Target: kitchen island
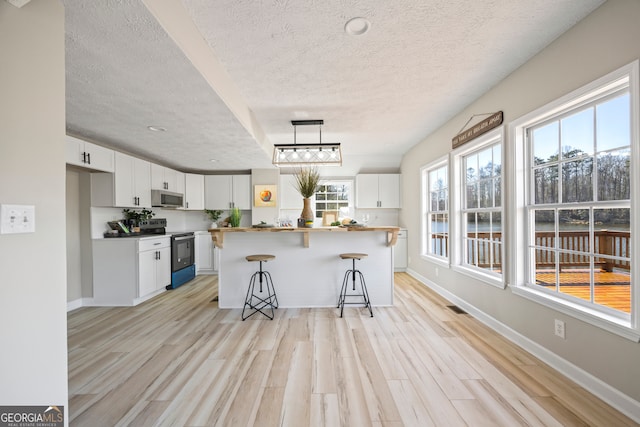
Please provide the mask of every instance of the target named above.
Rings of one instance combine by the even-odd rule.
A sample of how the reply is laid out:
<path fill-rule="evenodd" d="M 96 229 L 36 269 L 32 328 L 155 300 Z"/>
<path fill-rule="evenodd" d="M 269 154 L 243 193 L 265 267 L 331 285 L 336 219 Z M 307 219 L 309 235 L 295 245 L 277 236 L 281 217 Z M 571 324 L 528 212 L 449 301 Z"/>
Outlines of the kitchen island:
<path fill-rule="evenodd" d="M 219 308 L 242 308 L 251 274 L 258 269 L 258 263 L 246 261 L 245 256 L 255 254 L 273 254 L 276 259 L 265 264 L 264 268 L 271 273 L 280 307 L 284 308 L 323 307 L 335 307 L 345 271 L 351 267 L 351 262 L 339 259 L 339 253 L 352 252 L 368 253 L 368 257 L 356 262 L 356 267 L 363 272 L 371 301 L 373 306 L 393 306 L 393 251 L 399 227 L 320 227 L 316 228 L 218 228 L 209 230 L 218 249 Z"/>

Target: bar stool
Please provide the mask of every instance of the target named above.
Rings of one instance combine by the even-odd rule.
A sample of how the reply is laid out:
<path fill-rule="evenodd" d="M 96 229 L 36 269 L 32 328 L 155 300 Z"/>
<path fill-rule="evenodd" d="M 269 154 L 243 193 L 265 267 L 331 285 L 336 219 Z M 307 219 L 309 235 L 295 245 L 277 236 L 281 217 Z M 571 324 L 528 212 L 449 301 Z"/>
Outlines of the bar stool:
<path fill-rule="evenodd" d="M 344 304 L 364 304 L 369 309 L 371 317 L 373 317 L 372 307 L 370 301 L 363 274 L 355 266 L 355 261 L 368 257 L 368 254 L 360 253 L 343 253 L 339 255 L 341 259 L 348 259 L 352 260 L 352 269 L 346 270 L 344 277 L 341 290 L 337 308 L 341 308 L 340 317 L 343 317 Z M 349 280 L 351 277 L 352 286 L 352 290 L 356 292 L 356 276 L 358 277 L 360 282 L 361 294 L 348 294 L 347 289 Z M 363 301 L 346 302 L 346 297 L 363 297 Z"/>
<path fill-rule="evenodd" d="M 277 298 L 270 273 L 263 270 L 262 263 L 276 259 L 274 255 L 261 254 L 245 256 L 248 262 L 259 262 L 259 269 L 251 276 L 249 285 L 243 308 L 242 317 L 243 321 L 254 314 L 260 312 L 272 321 L 274 317 L 274 309 L 278 309 L 278 303 Z M 257 295 L 255 291 L 256 278 L 259 282 L 259 290 Z M 262 310 L 270 307 L 271 315 Z M 249 314 L 245 315 L 246 310 L 254 310 Z M 266 290 L 263 289 L 263 281 L 265 284 Z"/>

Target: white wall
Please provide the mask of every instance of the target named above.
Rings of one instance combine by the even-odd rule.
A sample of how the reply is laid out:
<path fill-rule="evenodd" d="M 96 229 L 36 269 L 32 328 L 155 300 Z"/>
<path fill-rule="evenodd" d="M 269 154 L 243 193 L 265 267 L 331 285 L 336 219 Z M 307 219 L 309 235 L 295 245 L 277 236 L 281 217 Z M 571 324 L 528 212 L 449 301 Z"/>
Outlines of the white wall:
<path fill-rule="evenodd" d="M 279 217 L 279 210 L 277 206 L 271 207 L 258 207 L 254 206 L 254 185 L 277 185 L 277 191 L 280 191 L 279 180 L 279 170 L 274 168 L 275 169 L 253 169 L 252 172 L 251 196 L 252 202 L 252 224 L 258 224 L 262 221 L 268 224 L 274 224 L 274 219 Z"/>
<path fill-rule="evenodd" d="M 0 1 L 0 142 L 0 203 L 34 205 L 36 210 L 36 232 L 31 234 L 0 235 L 0 340 L 2 347 L 0 354 L 0 405 L 61 405 L 68 409 L 66 322 L 65 179 L 65 125 L 64 10 L 60 1 L 34 0 L 19 9 L 4 1 Z"/>
<path fill-rule="evenodd" d="M 640 399 L 640 344 L 636 343 L 552 310 L 513 294 L 509 288 L 503 290 L 490 286 L 441 266 L 437 276 L 435 264 L 421 258 L 419 254 L 420 214 L 420 192 L 419 171 L 420 167 L 450 152 L 452 138 L 473 114 L 504 110 L 505 124 L 640 57 L 640 0 L 610 0 L 539 54 L 411 150 L 404 156 L 402 164 L 404 206 L 400 220 L 409 230 L 410 271 L 437 284 L 456 297 L 557 356 L 603 382 L 602 391 L 612 387 L 612 394 L 617 400 L 616 390 L 639 403 Z M 553 335 L 554 317 L 566 321 L 567 338 L 563 341 Z M 517 248 L 506 248 L 506 264 L 510 264 L 510 256 Z M 640 408 L 635 406 L 636 415 L 640 416 Z M 506 199 L 505 206 L 510 206 L 512 200 Z M 629 401 L 621 399 L 616 402 L 622 404 Z M 507 217 L 515 214 L 507 209 Z"/>

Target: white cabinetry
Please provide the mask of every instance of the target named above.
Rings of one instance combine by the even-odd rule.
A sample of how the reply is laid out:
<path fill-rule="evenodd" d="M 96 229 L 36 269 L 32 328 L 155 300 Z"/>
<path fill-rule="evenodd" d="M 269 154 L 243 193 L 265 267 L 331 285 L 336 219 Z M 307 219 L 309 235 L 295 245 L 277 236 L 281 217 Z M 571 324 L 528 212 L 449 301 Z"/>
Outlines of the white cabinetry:
<path fill-rule="evenodd" d="M 195 254 L 196 274 L 213 274 L 216 270 L 215 255 L 215 248 L 213 244 L 212 238 L 210 233 L 205 231 L 195 233 Z"/>
<path fill-rule="evenodd" d="M 109 238 L 93 240 L 93 305 L 102 306 L 131 306 L 136 305 L 162 292 L 171 281 L 170 237 L 139 238 Z"/>
<path fill-rule="evenodd" d="M 92 206 L 129 207 L 151 207 L 150 167 L 150 163 L 119 152 L 115 152 L 115 169 L 113 174 L 105 173 L 94 173 L 91 177 L 91 194 Z"/>
<path fill-rule="evenodd" d="M 400 174 L 360 174 L 356 176 L 356 208 L 400 208 Z"/>
<path fill-rule="evenodd" d="M 159 239 L 139 240 L 138 256 L 139 262 L 139 296 L 146 296 L 164 288 L 171 283 L 171 257 L 170 238 L 157 238 Z"/>
<path fill-rule="evenodd" d="M 161 190 L 165 190 L 178 193 L 184 193 L 184 173 L 159 165 L 151 163 L 151 189 Z"/>
<path fill-rule="evenodd" d="M 394 246 L 394 271 L 406 271 L 408 266 L 408 258 L 407 235 L 407 229 L 401 229 L 398 233 L 397 243 Z"/>
<path fill-rule="evenodd" d="M 280 187 L 279 191 L 280 205 L 280 209 L 285 209 L 289 210 L 293 209 L 297 209 L 301 210 L 303 206 L 303 198 L 296 188 L 295 184 L 296 182 L 295 175 L 280 175 Z"/>
<path fill-rule="evenodd" d="M 205 206 L 204 199 L 204 175 L 192 174 L 187 173 L 185 176 L 185 204 L 184 208 L 187 210 L 204 210 Z"/>
<path fill-rule="evenodd" d="M 70 136 L 66 136 L 66 163 L 87 168 L 98 171 L 109 172 L 114 172 L 114 151 Z"/>
<path fill-rule="evenodd" d="M 205 178 L 205 209 L 218 209 L 222 210 L 236 207 L 242 210 L 246 210 L 251 209 L 251 175 L 207 175 Z"/>

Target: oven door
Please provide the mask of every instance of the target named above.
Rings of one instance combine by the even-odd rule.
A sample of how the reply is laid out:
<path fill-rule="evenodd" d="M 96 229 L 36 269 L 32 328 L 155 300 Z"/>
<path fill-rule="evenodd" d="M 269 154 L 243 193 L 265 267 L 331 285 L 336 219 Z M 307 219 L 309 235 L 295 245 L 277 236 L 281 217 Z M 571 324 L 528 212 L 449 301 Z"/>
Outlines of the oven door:
<path fill-rule="evenodd" d="M 172 273 L 194 264 L 194 246 L 195 238 L 192 232 L 191 234 L 172 235 Z"/>

